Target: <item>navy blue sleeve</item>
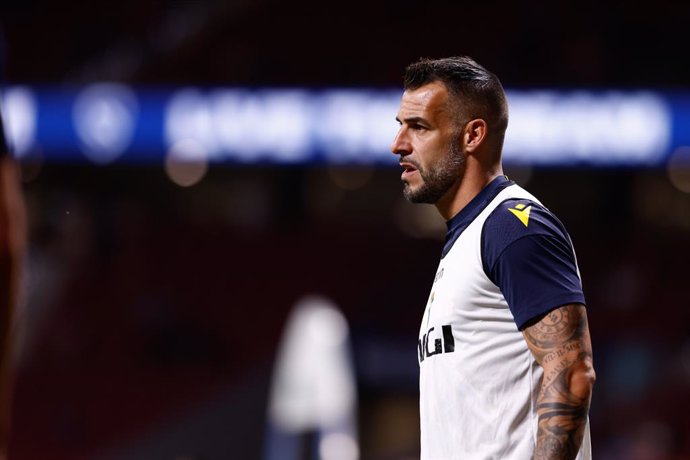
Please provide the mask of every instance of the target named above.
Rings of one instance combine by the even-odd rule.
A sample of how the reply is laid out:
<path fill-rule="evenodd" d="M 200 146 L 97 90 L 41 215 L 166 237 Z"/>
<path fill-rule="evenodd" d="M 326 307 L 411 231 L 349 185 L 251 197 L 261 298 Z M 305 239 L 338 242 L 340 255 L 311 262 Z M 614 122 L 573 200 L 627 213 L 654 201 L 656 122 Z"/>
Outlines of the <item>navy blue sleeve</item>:
<path fill-rule="evenodd" d="M 575 303 L 586 304 L 570 238 L 560 221 L 542 206 L 529 200 L 511 199 L 500 204 L 486 220 L 482 233 L 482 257 L 485 273 L 500 289 L 507 301 L 515 320 L 518 329 L 522 329 L 529 321 L 542 315 L 553 309 L 568 304 Z"/>

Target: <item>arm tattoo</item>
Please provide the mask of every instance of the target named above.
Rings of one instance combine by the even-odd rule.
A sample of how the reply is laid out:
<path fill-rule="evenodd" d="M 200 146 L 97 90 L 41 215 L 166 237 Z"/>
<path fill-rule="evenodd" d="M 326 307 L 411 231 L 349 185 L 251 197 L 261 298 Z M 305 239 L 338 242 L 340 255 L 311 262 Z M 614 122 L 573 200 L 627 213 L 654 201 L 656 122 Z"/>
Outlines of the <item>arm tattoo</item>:
<path fill-rule="evenodd" d="M 526 328 L 523 332 L 528 345 L 538 363 L 545 369 L 537 405 L 539 423 L 534 460 L 573 459 L 577 456 L 583 436 L 588 412 L 594 375 L 590 340 L 585 309 L 583 305 L 569 305 L 553 310 L 536 323 Z"/>

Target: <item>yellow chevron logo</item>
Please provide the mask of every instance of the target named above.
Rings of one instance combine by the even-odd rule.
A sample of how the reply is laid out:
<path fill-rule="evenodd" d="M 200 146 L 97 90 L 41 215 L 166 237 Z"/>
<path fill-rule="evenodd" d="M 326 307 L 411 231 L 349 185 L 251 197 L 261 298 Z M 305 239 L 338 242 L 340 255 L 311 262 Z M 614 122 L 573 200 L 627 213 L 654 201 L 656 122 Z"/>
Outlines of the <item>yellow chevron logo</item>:
<path fill-rule="evenodd" d="M 526 227 L 528 226 L 529 218 L 532 206 L 527 206 L 527 208 L 525 204 L 517 204 L 514 209 L 510 208 L 508 210 L 516 216 Z"/>

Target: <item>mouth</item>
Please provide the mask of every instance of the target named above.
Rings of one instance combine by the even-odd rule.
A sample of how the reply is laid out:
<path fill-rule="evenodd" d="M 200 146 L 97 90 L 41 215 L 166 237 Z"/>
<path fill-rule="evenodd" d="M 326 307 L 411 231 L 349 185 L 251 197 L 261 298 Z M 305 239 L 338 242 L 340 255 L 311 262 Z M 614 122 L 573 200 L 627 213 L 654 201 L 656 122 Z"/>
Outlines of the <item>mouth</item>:
<path fill-rule="evenodd" d="M 411 163 L 407 162 L 400 162 L 400 166 L 404 169 L 401 175 L 401 179 L 403 179 L 404 180 L 418 171 L 416 167 Z"/>

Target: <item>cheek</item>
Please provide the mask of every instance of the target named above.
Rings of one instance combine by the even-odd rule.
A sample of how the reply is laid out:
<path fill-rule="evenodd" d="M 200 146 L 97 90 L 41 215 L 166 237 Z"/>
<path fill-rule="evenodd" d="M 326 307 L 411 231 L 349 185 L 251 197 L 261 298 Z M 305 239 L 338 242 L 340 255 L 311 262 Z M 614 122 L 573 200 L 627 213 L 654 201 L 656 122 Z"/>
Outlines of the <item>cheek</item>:
<path fill-rule="evenodd" d="M 430 136 L 428 138 L 422 139 L 417 139 L 418 142 L 416 148 L 417 152 L 419 152 L 418 165 L 418 169 L 422 172 L 431 170 L 449 154 L 450 146 L 447 139 L 442 136 Z"/>
<path fill-rule="evenodd" d="M 427 171 L 434 170 L 441 161 L 442 163 L 443 157 L 447 154 L 438 150 L 433 151 L 429 151 L 427 156 L 421 161 L 421 171 Z"/>

